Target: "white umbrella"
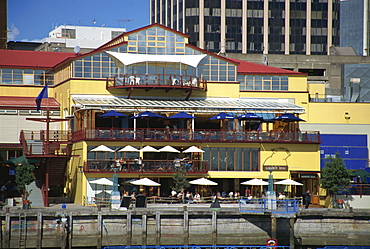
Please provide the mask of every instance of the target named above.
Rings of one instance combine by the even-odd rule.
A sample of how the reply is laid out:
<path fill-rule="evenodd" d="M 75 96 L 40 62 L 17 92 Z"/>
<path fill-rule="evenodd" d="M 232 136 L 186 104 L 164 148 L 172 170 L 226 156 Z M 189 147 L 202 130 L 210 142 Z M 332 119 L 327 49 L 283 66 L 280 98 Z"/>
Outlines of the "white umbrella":
<path fill-rule="evenodd" d="M 110 180 L 106 178 L 102 178 L 95 180 L 89 182 L 94 184 L 105 185 L 112 186 L 114 185 L 113 181 Z"/>
<path fill-rule="evenodd" d="M 158 150 L 150 146 L 146 146 L 139 151 L 143 152 L 160 152 Z"/>
<path fill-rule="evenodd" d="M 303 185 L 303 184 L 290 179 L 286 179 L 284 180 L 278 181 L 273 184 L 289 185 L 297 185 L 295 186 L 299 185 Z"/>
<path fill-rule="evenodd" d="M 278 181 L 273 184 L 287 185 L 300 186 L 304 185 L 303 184 L 290 179 L 283 179 L 285 180 Z M 293 193 L 293 196 L 296 191 L 296 189 L 293 190 L 293 187 L 291 187 L 292 195 Z"/>
<path fill-rule="evenodd" d="M 263 185 L 268 185 L 268 182 L 255 178 L 251 180 L 249 180 L 241 183 L 239 184 L 248 185 L 260 186 Z"/>
<path fill-rule="evenodd" d="M 180 153 L 180 151 L 176 149 L 171 146 L 167 145 L 167 146 L 162 147 L 164 148 L 159 149 L 159 152 L 167 152 Z"/>
<path fill-rule="evenodd" d="M 130 145 L 128 145 L 124 147 L 117 151 L 120 152 L 139 152 L 139 149 L 136 148 Z"/>
<path fill-rule="evenodd" d="M 158 186 L 162 185 L 148 178 L 143 178 L 135 181 L 133 181 L 130 183 L 136 185 L 151 186 Z"/>
<path fill-rule="evenodd" d="M 104 145 L 99 145 L 99 146 L 89 151 L 94 152 L 114 152 L 114 150 Z"/>
<path fill-rule="evenodd" d="M 185 153 L 194 153 L 198 152 L 203 153 L 206 151 L 199 149 L 199 148 L 195 146 L 192 146 L 187 149 L 182 152 Z"/>
<path fill-rule="evenodd" d="M 203 177 L 204 178 L 198 178 L 200 179 L 193 180 L 189 182 L 190 184 L 199 185 L 218 185 L 218 183 L 212 181 Z"/>

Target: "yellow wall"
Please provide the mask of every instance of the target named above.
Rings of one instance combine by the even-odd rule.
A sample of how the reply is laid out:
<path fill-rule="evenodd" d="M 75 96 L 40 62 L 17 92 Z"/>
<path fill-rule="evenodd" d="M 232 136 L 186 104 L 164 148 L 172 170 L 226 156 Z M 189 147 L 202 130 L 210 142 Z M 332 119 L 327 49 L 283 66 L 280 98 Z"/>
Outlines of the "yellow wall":
<path fill-rule="evenodd" d="M 270 173 L 267 171 L 263 171 L 263 165 L 288 166 L 288 171 L 274 171 L 273 175 L 275 179 L 283 179 L 290 178 L 290 171 L 320 171 L 320 155 L 319 144 L 301 144 L 298 146 L 295 144 L 275 144 L 265 143 L 263 144 L 248 144 L 248 147 L 254 147 L 253 145 L 260 148 L 260 157 L 259 161 L 261 169 L 257 172 L 249 171 L 211 171 L 207 174 L 212 178 L 260 178 L 267 179 Z M 243 145 L 229 145 L 233 147 L 239 147 Z M 277 152 L 273 154 L 272 149 L 278 149 Z"/>
<path fill-rule="evenodd" d="M 308 86 L 309 94 L 311 95 L 315 95 L 317 93 L 321 98 L 325 93 L 325 83 L 321 83 L 321 82 L 319 83 L 309 83 Z"/>
<path fill-rule="evenodd" d="M 369 103 L 310 103 L 307 110 L 306 110 L 309 123 L 338 124 L 370 124 L 370 108 Z M 346 114 L 344 113 L 348 113 L 348 117 L 351 119 L 345 119 Z"/>
<path fill-rule="evenodd" d="M 289 90 L 290 91 L 308 91 L 307 84 L 307 76 L 289 76 L 288 80 Z"/>
<path fill-rule="evenodd" d="M 1 96 L 22 97 L 32 97 L 36 98 L 40 93 L 41 91 L 44 86 L 37 86 L 39 87 L 31 86 L 26 86 L 24 85 L 20 86 L 14 85 L 6 86 L 2 85 L 0 88 L 1 90 Z M 54 88 L 50 87 L 49 88 L 48 95 L 49 97 L 53 97 Z M 36 108 L 36 103 L 35 106 Z"/>
<path fill-rule="evenodd" d="M 208 89 L 207 94 L 206 92 L 208 98 L 218 97 L 237 98 L 239 97 L 239 83 L 237 82 L 235 83 L 207 83 L 207 87 Z"/>

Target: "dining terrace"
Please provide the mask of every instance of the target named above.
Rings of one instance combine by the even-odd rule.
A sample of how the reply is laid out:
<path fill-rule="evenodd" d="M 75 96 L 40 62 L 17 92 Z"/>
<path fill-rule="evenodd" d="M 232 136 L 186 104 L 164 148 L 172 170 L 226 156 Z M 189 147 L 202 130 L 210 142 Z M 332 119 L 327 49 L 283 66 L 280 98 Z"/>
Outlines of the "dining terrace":
<path fill-rule="evenodd" d="M 104 173 L 113 172 L 113 170 L 117 170 L 117 173 L 149 173 L 172 174 L 177 172 L 181 168 L 185 169 L 187 173 L 193 174 L 207 173 L 208 169 L 208 161 L 200 160 L 192 160 L 192 164 L 188 164 L 184 161 L 176 162 L 173 160 L 146 160 L 146 159 L 139 161 L 136 159 L 127 159 L 119 165 L 121 166 L 117 168 L 115 162 L 110 159 L 88 159 L 82 170 L 86 173 Z"/>
<path fill-rule="evenodd" d="M 73 132 L 72 136 L 73 142 L 88 140 L 93 140 L 102 141 L 106 140 L 123 141 L 160 141 L 169 142 L 173 141 L 204 142 L 211 142 L 256 143 L 266 142 L 269 143 L 320 143 L 320 131 L 264 131 L 241 131 L 212 129 L 204 129 L 194 130 L 190 129 L 146 128 L 140 128 L 136 129 L 128 128 L 106 128 L 102 129 L 96 128 L 85 128 L 81 130 Z"/>
<path fill-rule="evenodd" d="M 190 89 L 207 90 L 207 83 L 203 78 L 192 75 L 185 75 L 163 74 L 120 74 L 112 76 L 106 78 L 106 89 L 115 88 L 144 88 L 148 87 L 155 88 Z"/>

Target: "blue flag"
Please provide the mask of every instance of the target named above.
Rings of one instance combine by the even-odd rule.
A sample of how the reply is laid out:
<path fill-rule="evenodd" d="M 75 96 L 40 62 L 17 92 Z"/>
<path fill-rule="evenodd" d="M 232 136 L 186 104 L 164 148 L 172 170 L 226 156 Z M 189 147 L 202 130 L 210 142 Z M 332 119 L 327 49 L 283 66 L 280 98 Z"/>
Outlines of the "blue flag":
<path fill-rule="evenodd" d="M 43 98 L 48 98 L 48 85 L 45 85 L 41 92 L 40 93 L 37 97 L 36 100 L 37 110 L 38 112 L 41 108 L 41 102 Z"/>

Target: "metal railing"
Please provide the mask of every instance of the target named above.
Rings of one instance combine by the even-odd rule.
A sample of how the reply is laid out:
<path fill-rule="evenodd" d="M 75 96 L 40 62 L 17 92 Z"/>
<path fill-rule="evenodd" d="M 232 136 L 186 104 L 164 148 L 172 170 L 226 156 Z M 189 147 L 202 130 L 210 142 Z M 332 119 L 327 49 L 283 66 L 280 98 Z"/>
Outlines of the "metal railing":
<path fill-rule="evenodd" d="M 239 208 L 241 213 L 263 213 L 267 212 L 276 213 L 293 213 L 293 214 L 298 212 L 298 206 L 301 200 L 299 199 L 286 199 L 282 200 L 268 199 L 240 199 L 238 200 Z"/>
<path fill-rule="evenodd" d="M 179 168 L 181 167 L 186 170 L 187 173 L 206 173 L 208 170 L 208 162 L 201 160 L 193 160 L 191 165 L 182 161 L 179 165 L 175 164 L 172 160 L 142 160 L 142 164 L 139 164 L 139 161 L 133 160 L 126 160 L 125 162 L 121 163 L 121 165 L 118 169 L 117 173 L 139 173 L 137 172 L 146 173 L 170 173 L 172 174 L 178 171 Z M 88 159 L 88 160 L 84 169 L 84 172 L 88 173 L 91 172 L 111 172 L 114 167 L 116 167 L 116 163 L 111 160 L 104 160 Z"/>
<path fill-rule="evenodd" d="M 133 87 L 138 87 L 138 88 L 147 86 L 164 88 L 168 87 L 175 88 L 185 88 L 207 90 L 207 84 L 205 80 L 199 77 L 192 75 L 185 75 L 163 74 L 121 74 L 112 76 L 106 78 L 106 89 L 112 88 Z"/>
<path fill-rule="evenodd" d="M 186 129 L 180 130 L 161 128 L 150 128 L 144 129 L 140 128 L 135 130 L 131 128 L 94 128 L 86 128 L 79 131 L 73 132 L 72 137 L 73 141 L 93 140 L 140 141 L 146 140 L 155 141 L 170 141 L 213 142 L 257 142 L 296 143 L 320 143 L 320 131 L 244 131 L 222 130 L 204 130 L 192 130 Z"/>
<path fill-rule="evenodd" d="M 37 131 L 30 131 L 22 130 L 20 134 L 20 141 L 22 145 L 25 155 L 43 155 L 66 156 L 70 156 L 70 149 L 69 145 L 72 144 L 72 134 L 70 131 L 56 130 L 50 130 L 48 135 L 45 130 Z"/>

